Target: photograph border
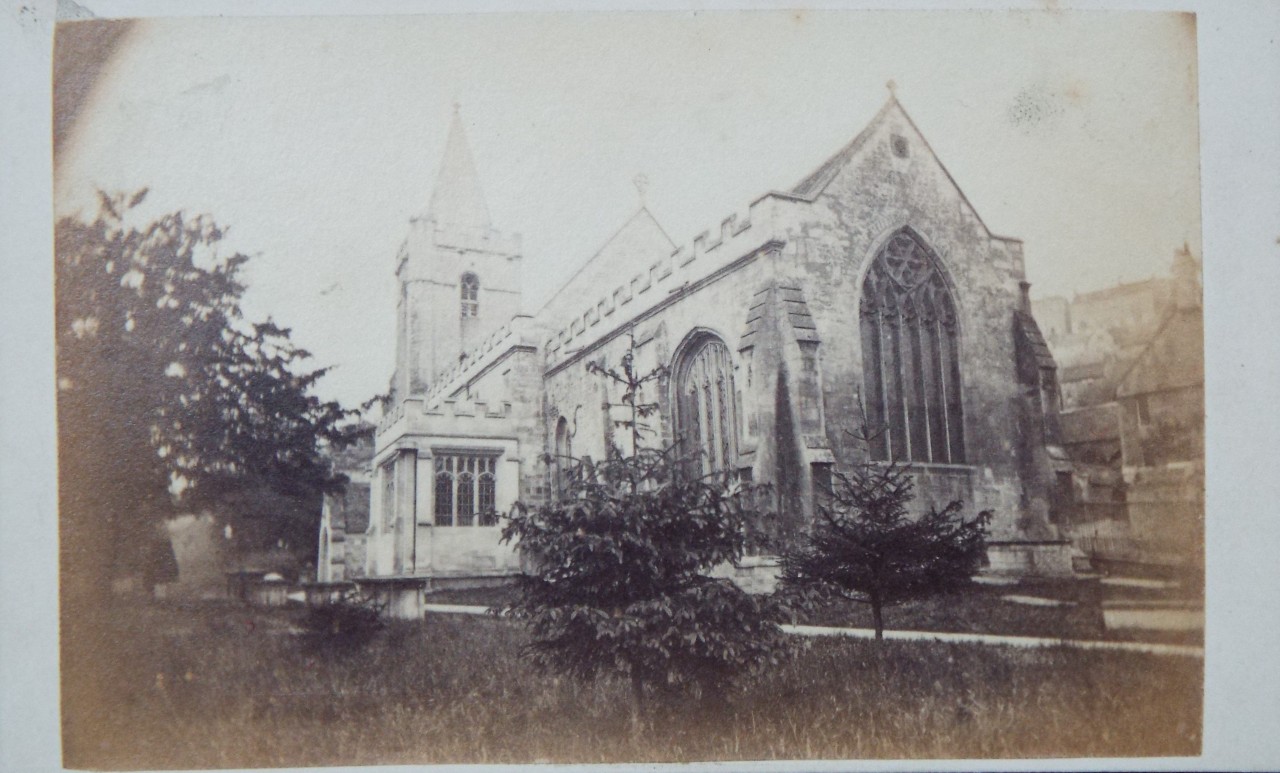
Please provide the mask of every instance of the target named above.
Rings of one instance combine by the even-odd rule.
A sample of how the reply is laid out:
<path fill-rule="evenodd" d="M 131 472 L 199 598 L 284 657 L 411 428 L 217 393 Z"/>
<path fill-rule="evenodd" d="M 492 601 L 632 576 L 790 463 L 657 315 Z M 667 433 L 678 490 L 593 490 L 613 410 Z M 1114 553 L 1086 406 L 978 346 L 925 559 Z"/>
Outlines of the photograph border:
<path fill-rule="evenodd" d="M 1280 430 L 1280 336 L 1280 314 L 1267 289 L 1280 285 L 1279 183 L 1273 171 L 1280 167 L 1280 53 L 1280 5 L 1263 2 L 1213 3 L 910 3 L 894 5 L 893 9 L 1046 9 L 1050 12 L 1129 10 L 1194 11 L 1198 17 L 1204 306 L 1206 310 L 1206 594 L 1204 744 L 1200 758 L 1108 758 L 1060 760 L 900 760 L 756 763 L 750 767 L 771 770 L 1016 770 L 1160 770 L 1280 767 L 1280 661 L 1274 654 L 1280 616 L 1271 594 L 1280 575 L 1267 547 L 1280 546 L 1280 521 L 1268 511 L 1280 497 L 1280 478 L 1268 470 L 1275 445 L 1263 446 L 1271 431 Z M 0 181 L 0 247 L 6 278 L 0 323 L 0 408 L 0 512 L 9 545 L 0 569 L 0 653 L 0 768 L 41 770 L 60 768 L 57 678 L 57 561 L 52 314 L 52 178 L 50 158 L 50 43 L 55 15 L 75 2 L 15 2 L 0 23 L 0 92 L 11 109 L 0 112 L 6 180 Z M 387 0 L 358 4 L 340 0 L 276 3 L 199 0 L 178 5 L 157 0 L 79 3 L 103 16 L 198 15 L 364 15 L 528 9 L 513 2 L 425 3 Z M 592 3 L 585 10 L 688 10 L 677 3 Z M 700 4 L 700 9 L 783 9 L 787 4 Z M 807 3 L 818 8 L 877 9 L 884 3 Z M 579 3 L 536 3 L 539 11 L 584 10 Z"/>

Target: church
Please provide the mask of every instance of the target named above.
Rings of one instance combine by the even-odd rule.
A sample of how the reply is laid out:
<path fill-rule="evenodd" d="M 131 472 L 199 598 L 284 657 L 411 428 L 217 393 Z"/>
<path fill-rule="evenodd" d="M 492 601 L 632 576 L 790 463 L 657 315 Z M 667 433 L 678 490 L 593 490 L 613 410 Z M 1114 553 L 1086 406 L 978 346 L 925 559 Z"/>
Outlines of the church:
<path fill-rule="evenodd" d="M 654 446 L 690 442 L 711 469 L 774 486 L 781 528 L 798 533 L 814 515 L 814 494 L 843 465 L 870 460 L 908 464 L 921 510 L 960 498 L 967 514 L 991 511 L 988 570 L 1008 574 L 1063 574 L 1071 571 L 1070 551 L 1055 504 L 1054 479 L 1066 462 L 1059 446 L 1057 367 L 1031 313 L 1021 241 L 992 233 L 892 93 L 864 130 L 789 190 L 768 192 L 686 243 L 676 244 L 643 206 L 535 313 L 522 313 L 521 241 L 492 222 L 459 116 L 454 115 L 438 179 L 427 210 L 413 219 L 394 263 L 398 282 L 395 374 L 375 440 L 362 582 L 396 591 L 404 615 L 432 588 L 501 582 L 522 568 L 517 549 L 500 541 L 500 515 L 519 503 L 543 502 L 557 489 L 559 458 L 602 458 L 615 443 L 615 421 L 622 418 L 617 386 L 587 372 L 588 362 L 614 367 L 631 350 L 642 373 L 662 364 L 667 373 L 641 399 L 659 403 Z M 744 583 L 765 587 L 775 563 L 766 554 L 725 569 Z M 861 427 L 884 428 L 868 442 L 858 439 Z"/>

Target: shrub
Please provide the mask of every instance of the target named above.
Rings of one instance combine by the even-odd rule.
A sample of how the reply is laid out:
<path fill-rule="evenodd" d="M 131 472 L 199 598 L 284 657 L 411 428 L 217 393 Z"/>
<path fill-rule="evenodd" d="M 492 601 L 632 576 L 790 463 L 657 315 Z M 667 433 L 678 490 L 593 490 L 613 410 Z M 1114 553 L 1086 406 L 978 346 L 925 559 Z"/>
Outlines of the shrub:
<path fill-rule="evenodd" d="M 837 472 L 825 502 L 817 503 L 818 518 L 808 539 L 782 553 L 784 587 L 805 593 L 833 594 L 870 605 L 877 639 L 883 638 L 883 607 L 907 600 L 955 589 L 965 585 L 985 560 L 986 525 L 991 515 L 985 510 L 969 521 L 961 517 L 962 502 L 953 500 L 941 510 L 932 509 L 918 519 L 910 517 L 907 506 L 914 496 L 914 481 L 905 468 L 897 463 L 869 462 L 855 465 L 847 472 Z"/>
<path fill-rule="evenodd" d="M 304 644 L 308 649 L 348 652 L 364 648 L 385 625 L 382 615 L 385 606 L 366 596 L 356 589 L 348 589 L 335 599 L 309 607 L 301 622 Z"/>
<path fill-rule="evenodd" d="M 532 568 L 517 581 L 517 597 L 505 610 L 528 624 L 533 637 L 525 652 L 543 669 L 588 680 L 607 673 L 629 678 L 637 708 L 645 704 L 647 694 L 695 694 L 707 697 L 722 693 L 736 674 L 774 660 L 782 639 L 780 607 L 770 598 L 752 596 L 726 579 L 709 576 L 713 567 L 736 563 L 745 553 L 748 522 L 755 518 L 756 488 L 720 474 L 695 477 L 676 451 L 641 448 L 642 418 L 652 414 L 653 405 L 638 403 L 639 385 L 652 376 L 636 375 L 629 352 L 620 373 L 594 368 L 624 385 L 623 406 L 630 408 L 630 420 L 617 423 L 630 430 L 632 442 L 629 456 L 615 447 L 604 461 L 592 465 L 575 461 L 558 501 L 534 508 L 517 507 L 504 527 L 503 541 L 516 541 Z"/>

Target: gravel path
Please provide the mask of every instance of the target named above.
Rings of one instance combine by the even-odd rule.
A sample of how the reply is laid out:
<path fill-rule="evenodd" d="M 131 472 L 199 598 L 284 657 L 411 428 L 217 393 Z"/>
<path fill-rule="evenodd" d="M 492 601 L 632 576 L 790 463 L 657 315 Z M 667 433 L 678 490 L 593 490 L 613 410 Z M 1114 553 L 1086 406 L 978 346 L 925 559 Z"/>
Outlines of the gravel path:
<path fill-rule="evenodd" d="M 1063 646 L 1087 649 L 1126 651 L 1160 655 L 1171 655 L 1204 658 L 1204 648 L 1196 646 L 1120 641 L 1077 640 L 1041 637 L 945 632 L 885 630 L 884 638 L 890 640 L 921 641 L 936 641 L 956 643 L 972 643 L 1024 647 L 1050 647 Z M 795 635 L 814 637 L 819 636 L 836 636 L 869 639 L 874 638 L 874 629 L 799 625 L 782 625 L 783 631 Z M 470 605 L 426 604 L 423 609 L 428 612 L 454 614 L 487 615 L 489 607 Z"/>

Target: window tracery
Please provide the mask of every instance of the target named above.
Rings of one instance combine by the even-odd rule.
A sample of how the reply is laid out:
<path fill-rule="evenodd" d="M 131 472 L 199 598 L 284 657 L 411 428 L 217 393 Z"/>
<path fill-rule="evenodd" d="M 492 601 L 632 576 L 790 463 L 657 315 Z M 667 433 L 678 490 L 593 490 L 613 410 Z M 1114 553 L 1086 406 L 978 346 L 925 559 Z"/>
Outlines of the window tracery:
<path fill-rule="evenodd" d="M 479 302 L 478 304 L 479 278 L 473 273 L 468 272 L 462 275 L 460 283 L 461 318 L 478 317 Z"/>
<path fill-rule="evenodd" d="M 676 427 L 678 436 L 688 455 L 698 457 L 701 462 L 694 462 L 703 474 L 732 470 L 737 463 L 737 413 L 731 360 L 728 348 L 719 338 L 708 335 L 692 346 L 682 358 L 676 370 Z"/>
<path fill-rule="evenodd" d="M 964 462 L 963 413 L 960 391 L 959 341 L 955 303 L 942 269 L 929 249 L 911 229 L 902 229 L 887 241 L 875 258 L 862 286 L 860 318 L 864 366 L 864 398 L 872 459 L 956 464 Z"/>
<path fill-rule="evenodd" d="M 497 457 L 490 455 L 464 454 L 436 454 L 434 458 L 435 483 L 434 492 L 434 522 L 436 526 L 497 526 L 496 499 L 496 481 Z"/>

